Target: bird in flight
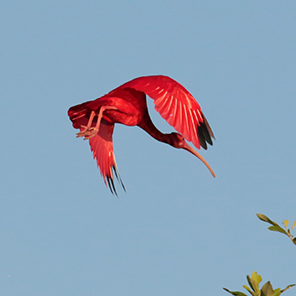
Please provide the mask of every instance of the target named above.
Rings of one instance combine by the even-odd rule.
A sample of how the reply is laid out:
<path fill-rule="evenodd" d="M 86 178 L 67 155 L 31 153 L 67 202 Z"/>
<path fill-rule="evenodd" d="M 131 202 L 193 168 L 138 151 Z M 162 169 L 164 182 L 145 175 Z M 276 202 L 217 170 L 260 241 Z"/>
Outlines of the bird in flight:
<path fill-rule="evenodd" d="M 95 100 L 86 102 L 72 107 L 68 110 L 68 115 L 73 124 L 73 127 L 81 131 L 77 133 L 77 137 L 82 137 L 89 142 L 93 156 L 96 160 L 105 183 L 113 194 L 117 194 L 114 182 L 114 175 L 125 190 L 124 186 L 118 171 L 113 150 L 113 143 L 112 136 L 115 123 L 119 123 L 129 126 L 137 126 L 141 128 L 149 134 L 155 139 L 161 142 L 166 143 L 174 147 L 183 149 L 191 153 L 200 159 L 207 167 L 215 178 L 213 170 L 201 155 L 184 140 L 191 141 L 198 150 L 202 147 L 207 150 L 207 143 L 213 145 L 212 138 L 215 139 L 214 135 L 199 105 L 192 95 L 180 84 L 171 78 L 166 76 L 159 75 L 139 77 L 127 82 L 111 91 L 107 94 Z M 148 112 L 146 100 L 146 95 L 153 99 L 156 111 L 179 133 L 174 132 L 167 134 L 162 133 L 156 128 L 152 122 Z"/>

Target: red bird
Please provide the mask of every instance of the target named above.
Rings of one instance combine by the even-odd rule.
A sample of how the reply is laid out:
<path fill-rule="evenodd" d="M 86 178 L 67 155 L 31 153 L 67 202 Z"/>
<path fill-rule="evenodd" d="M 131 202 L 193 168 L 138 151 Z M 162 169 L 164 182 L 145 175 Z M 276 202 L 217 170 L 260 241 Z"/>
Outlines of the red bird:
<path fill-rule="evenodd" d="M 185 139 L 192 142 L 196 148 L 200 149 L 200 146 L 207 150 L 207 143 L 213 144 L 211 138 L 215 139 L 214 135 L 199 105 L 192 95 L 181 85 L 174 80 L 166 76 L 157 75 L 136 78 L 122 85 L 96 100 L 90 101 L 72 107 L 67 111 L 74 128 L 80 129 L 76 136 L 89 140 L 90 146 L 106 185 L 108 185 L 112 193 L 116 193 L 114 182 L 114 174 L 125 190 L 119 174 L 114 155 L 112 137 L 115 122 L 131 126 L 138 126 L 144 130 L 158 141 L 166 143 L 176 148 L 181 148 L 186 150 L 196 156 L 205 164 L 215 178 L 214 173 L 210 166 L 198 152 L 186 143 Z M 146 102 L 146 94 L 154 100 L 155 108 L 160 114 L 178 133 L 163 134 L 154 126 L 149 115 Z"/>

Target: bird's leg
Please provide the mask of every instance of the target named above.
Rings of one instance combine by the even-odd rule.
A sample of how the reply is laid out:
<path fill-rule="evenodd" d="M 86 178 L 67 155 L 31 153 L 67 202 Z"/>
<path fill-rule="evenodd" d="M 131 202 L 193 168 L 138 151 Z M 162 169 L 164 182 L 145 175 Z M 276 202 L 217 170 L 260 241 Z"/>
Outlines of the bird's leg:
<path fill-rule="evenodd" d="M 84 130 L 82 130 L 76 134 L 78 136 L 76 137 L 81 137 L 85 136 L 87 132 L 90 128 L 92 124 L 93 120 L 93 118 L 94 118 L 96 114 L 95 111 L 91 111 L 91 113 L 88 121 L 87 126 L 81 125 L 82 128 L 84 128 Z"/>
<path fill-rule="evenodd" d="M 98 133 L 101 121 L 103 114 L 104 111 L 109 109 L 110 110 L 117 110 L 117 108 L 116 107 L 108 106 L 102 106 L 100 109 L 98 116 L 96 125 L 95 127 L 91 127 L 93 120 L 96 114 L 95 111 L 93 111 L 91 112 L 89 120 L 87 126 L 81 126 L 86 129 L 77 133 L 77 137 L 84 137 L 84 141 L 93 137 Z"/>

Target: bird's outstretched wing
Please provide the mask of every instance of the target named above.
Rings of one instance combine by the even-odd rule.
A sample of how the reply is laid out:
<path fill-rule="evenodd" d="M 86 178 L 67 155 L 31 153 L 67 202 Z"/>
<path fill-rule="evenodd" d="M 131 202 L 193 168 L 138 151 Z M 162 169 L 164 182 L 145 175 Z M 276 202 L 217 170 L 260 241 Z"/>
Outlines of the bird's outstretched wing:
<path fill-rule="evenodd" d="M 146 76 L 137 78 L 126 83 L 117 88 L 120 89 L 131 88 L 145 93 L 154 100 L 155 108 L 165 120 L 179 132 L 183 135 L 186 140 L 190 141 L 199 149 L 201 145 L 205 149 L 207 149 L 207 142 L 211 145 L 213 144 L 211 138 L 215 139 L 214 135 L 199 105 L 192 95 L 179 83 L 169 77 L 160 75 L 153 76 Z"/>
<path fill-rule="evenodd" d="M 119 174 L 118 168 L 117 167 L 113 150 L 113 144 L 112 137 L 114 126 L 114 124 L 107 123 L 104 119 L 101 122 L 99 131 L 96 136 L 89 139 L 89 142 L 93 156 L 97 161 L 97 166 L 100 167 L 100 172 L 103 178 L 105 183 L 110 189 L 112 193 L 117 194 L 114 183 L 114 175 L 118 180 L 121 184 L 125 191 L 125 188 Z"/>
<path fill-rule="evenodd" d="M 93 137 L 89 138 L 89 142 L 91 150 L 94 158 L 97 162 L 97 166 L 100 167 L 100 172 L 103 178 L 105 183 L 110 189 L 112 193 L 117 194 L 114 183 L 114 175 L 121 184 L 125 191 L 125 188 L 121 179 L 119 173 L 116 163 L 113 148 L 113 142 L 112 137 L 113 133 L 114 125 L 113 123 L 109 123 L 105 120 L 103 118 L 100 122 L 100 127 L 98 133 Z M 84 130 L 89 120 L 92 109 L 90 106 L 95 101 L 90 101 L 71 107 L 68 112 L 70 119 L 73 123 L 74 128 L 80 129 L 80 131 Z M 101 99 L 95 100 L 96 106 L 98 109 L 108 102 L 108 98 L 106 99 Z M 96 126 L 97 118 L 92 122 L 92 127 Z"/>

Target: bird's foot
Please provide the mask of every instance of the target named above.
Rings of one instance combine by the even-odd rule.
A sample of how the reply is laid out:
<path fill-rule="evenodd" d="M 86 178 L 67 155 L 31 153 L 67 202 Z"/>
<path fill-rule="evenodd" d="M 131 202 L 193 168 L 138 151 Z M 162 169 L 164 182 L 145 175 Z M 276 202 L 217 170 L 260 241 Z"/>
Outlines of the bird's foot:
<path fill-rule="evenodd" d="M 83 130 L 82 130 L 76 134 L 76 137 L 84 137 L 84 140 L 87 140 L 93 137 L 98 133 L 99 129 L 95 127 L 80 126 L 85 129 Z"/>

